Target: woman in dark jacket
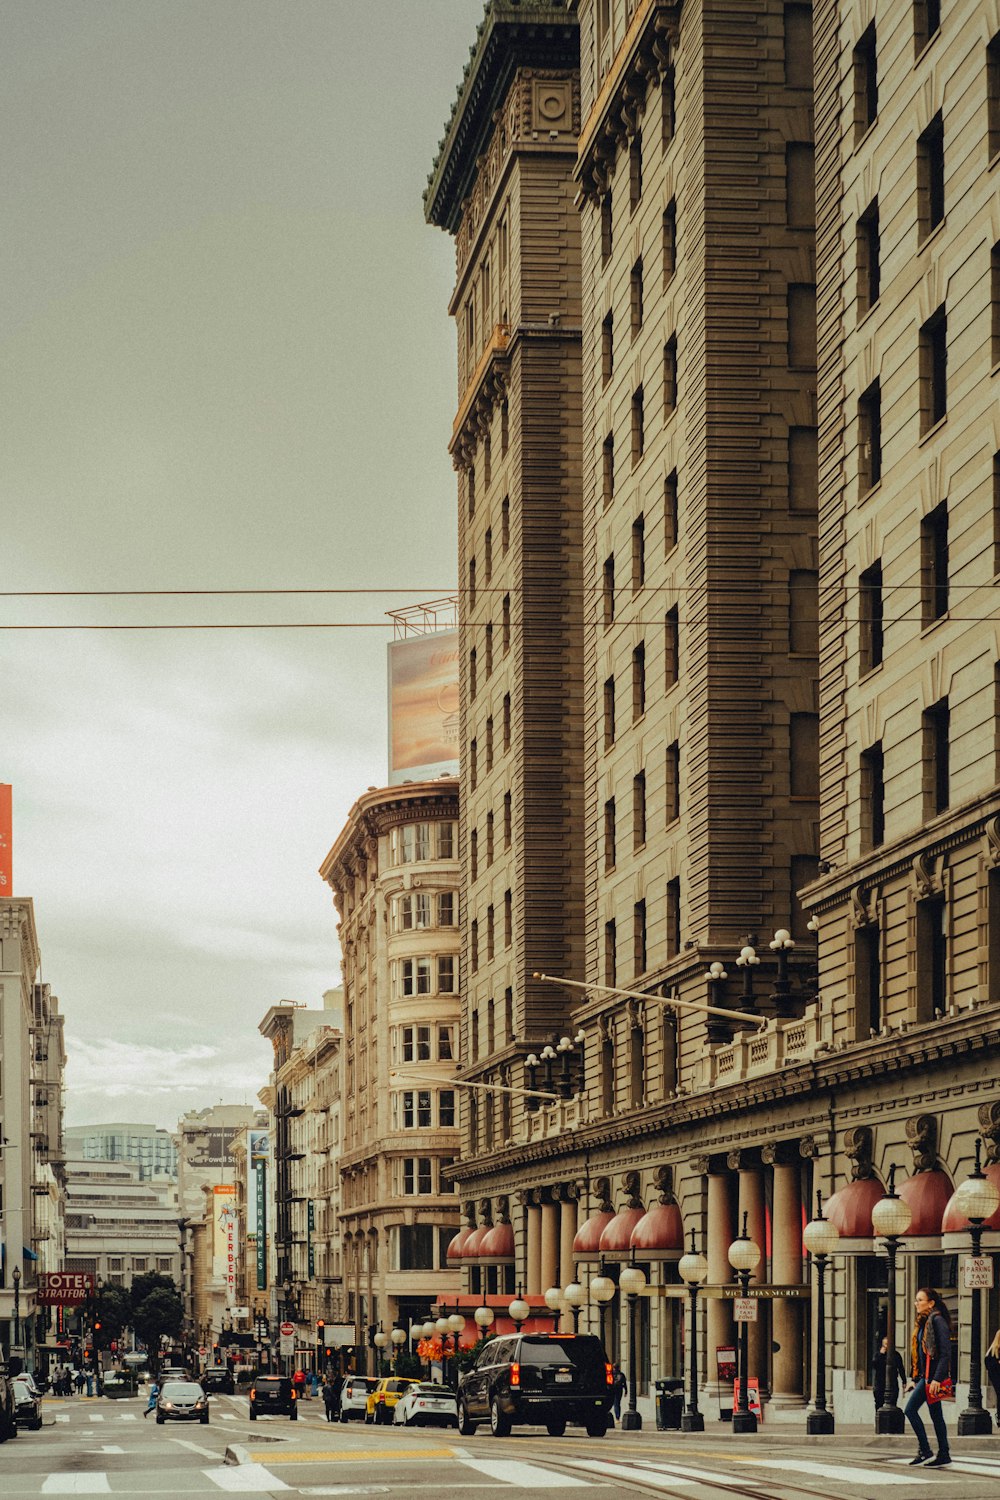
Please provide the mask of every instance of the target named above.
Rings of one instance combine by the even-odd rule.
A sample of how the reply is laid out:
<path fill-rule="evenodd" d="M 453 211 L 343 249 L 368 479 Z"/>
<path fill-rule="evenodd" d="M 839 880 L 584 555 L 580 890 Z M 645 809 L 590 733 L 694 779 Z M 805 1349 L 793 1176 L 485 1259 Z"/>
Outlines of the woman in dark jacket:
<path fill-rule="evenodd" d="M 905 1408 L 905 1415 L 917 1436 L 919 1452 L 910 1464 L 930 1467 L 944 1467 L 951 1463 L 946 1425 L 941 1400 L 943 1384 L 951 1379 L 952 1346 L 950 1316 L 937 1291 L 925 1286 L 918 1291 L 915 1301 L 916 1321 L 911 1342 L 911 1350 L 915 1385 Z M 932 1456 L 919 1408 L 927 1403 L 938 1444 L 938 1453 Z"/>

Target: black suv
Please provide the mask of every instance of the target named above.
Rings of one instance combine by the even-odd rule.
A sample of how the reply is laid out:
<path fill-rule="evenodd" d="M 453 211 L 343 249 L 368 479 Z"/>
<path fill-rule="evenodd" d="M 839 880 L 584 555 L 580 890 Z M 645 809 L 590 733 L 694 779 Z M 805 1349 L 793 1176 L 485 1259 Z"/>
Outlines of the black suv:
<path fill-rule="evenodd" d="M 210 1365 L 205 1368 L 200 1377 L 202 1388 L 207 1392 L 218 1392 L 231 1395 L 235 1393 L 235 1384 L 232 1372 L 227 1365 Z"/>
<path fill-rule="evenodd" d="M 475 1433 L 478 1418 L 488 1418 L 493 1436 L 507 1436 L 515 1423 L 544 1425 L 552 1436 L 562 1436 L 569 1421 L 581 1423 L 591 1437 L 606 1434 L 612 1398 L 612 1369 L 599 1338 L 589 1335 L 528 1333 L 494 1338 L 484 1346 L 474 1366 L 465 1373 L 459 1384 L 459 1430 L 464 1436 Z"/>
<path fill-rule="evenodd" d="M 256 1421 L 258 1414 L 286 1415 L 294 1422 L 298 1417 L 298 1406 L 296 1394 L 291 1378 L 273 1375 L 260 1375 L 253 1381 L 249 1393 L 249 1417 L 251 1421 Z"/>

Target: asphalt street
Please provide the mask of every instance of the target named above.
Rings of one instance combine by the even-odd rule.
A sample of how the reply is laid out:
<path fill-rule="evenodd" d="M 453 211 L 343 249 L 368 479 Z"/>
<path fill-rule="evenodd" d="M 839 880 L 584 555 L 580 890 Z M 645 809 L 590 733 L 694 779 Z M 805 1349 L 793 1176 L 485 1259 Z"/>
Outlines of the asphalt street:
<path fill-rule="evenodd" d="M 0 1495 L 5 1500 L 29 1500 L 48 1495 L 218 1497 L 219 1492 L 281 1496 L 422 1495 L 459 1500 L 495 1491 L 499 1500 L 518 1500 L 541 1491 L 590 1490 L 607 1496 L 652 1495 L 698 1500 L 738 1496 L 762 1500 L 876 1500 L 923 1500 L 937 1489 L 957 1500 L 995 1497 L 1000 1490 L 1000 1436 L 956 1447 L 955 1464 L 948 1470 L 910 1469 L 908 1440 L 878 1440 L 863 1431 L 809 1443 L 784 1429 L 736 1439 L 726 1429 L 700 1437 L 650 1431 L 635 1434 L 613 1431 L 604 1439 L 589 1439 L 583 1434 L 555 1438 L 531 1429 L 497 1440 L 482 1431 L 464 1440 L 453 1431 L 326 1424 L 320 1402 L 304 1404 L 296 1424 L 276 1417 L 249 1423 L 245 1397 L 215 1396 L 209 1425 L 170 1423 L 158 1428 L 152 1416 L 144 1420 L 142 1401 L 46 1400 L 42 1432 L 26 1432 L 0 1447 Z"/>

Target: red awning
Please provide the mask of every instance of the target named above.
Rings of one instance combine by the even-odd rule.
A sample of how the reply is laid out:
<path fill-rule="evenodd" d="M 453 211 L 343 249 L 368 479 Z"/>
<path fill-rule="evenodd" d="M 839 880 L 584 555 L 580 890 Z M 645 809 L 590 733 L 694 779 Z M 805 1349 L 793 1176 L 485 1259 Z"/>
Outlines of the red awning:
<path fill-rule="evenodd" d="M 600 1237 L 599 1250 L 602 1255 L 620 1255 L 626 1258 L 629 1254 L 631 1236 L 638 1223 L 643 1219 L 645 1212 L 642 1208 L 625 1208 L 618 1212 L 606 1226 Z"/>
<path fill-rule="evenodd" d="M 510 1223 L 501 1223 L 488 1230 L 481 1242 L 478 1259 L 481 1265 L 500 1265 L 513 1264 L 515 1260 L 515 1247 L 513 1227 Z"/>
<path fill-rule="evenodd" d="M 874 1205 L 885 1196 L 885 1188 L 875 1177 L 850 1181 L 830 1197 L 824 1205 L 825 1218 L 836 1227 L 843 1238 L 874 1238 L 871 1214 Z"/>
<path fill-rule="evenodd" d="M 946 1234 L 970 1230 L 971 1226 L 969 1222 L 953 1205 L 953 1201 L 949 1201 L 945 1208 L 942 1223 L 942 1232 Z M 984 1174 L 1000 1191 L 1000 1163 L 989 1163 L 983 1169 Z M 1000 1207 L 990 1218 L 984 1221 L 983 1228 L 987 1230 L 1000 1230 Z"/>
<path fill-rule="evenodd" d="M 600 1241 L 602 1233 L 614 1218 L 614 1214 L 610 1211 L 597 1211 L 587 1219 L 577 1232 L 573 1244 L 573 1255 L 577 1258 L 597 1258 L 600 1252 Z"/>
<path fill-rule="evenodd" d="M 462 1260 L 463 1256 L 463 1249 L 473 1231 L 468 1227 L 462 1227 L 454 1236 L 447 1247 L 446 1258 L 449 1262 Z"/>
<path fill-rule="evenodd" d="M 482 1244 L 492 1226 L 481 1226 L 471 1231 L 462 1249 L 462 1262 L 479 1262 Z"/>
<path fill-rule="evenodd" d="M 673 1253 L 683 1253 L 684 1247 L 683 1224 L 679 1207 L 676 1203 L 657 1203 L 649 1208 L 633 1229 L 630 1239 L 630 1248 L 636 1251 L 638 1258 L 662 1258 Z"/>
<path fill-rule="evenodd" d="M 903 1181 L 898 1188 L 899 1195 L 911 1208 L 912 1220 L 908 1234 L 912 1236 L 939 1236 L 942 1232 L 942 1223 L 945 1210 L 953 1192 L 953 1186 L 947 1174 L 939 1168 L 917 1173 Z"/>

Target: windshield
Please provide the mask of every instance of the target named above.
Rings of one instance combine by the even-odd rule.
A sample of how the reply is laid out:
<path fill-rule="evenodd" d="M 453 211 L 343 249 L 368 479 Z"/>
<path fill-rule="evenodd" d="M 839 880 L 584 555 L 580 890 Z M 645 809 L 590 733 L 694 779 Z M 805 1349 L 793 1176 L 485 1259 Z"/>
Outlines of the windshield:
<path fill-rule="evenodd" d="M 160 1394 L 166 1400 L 198 1399 L 202 1397 L 203 1393 L 200 1386 L 191 1382 L 166 1382 Z"/>
<path fill-rule="evenodd" d="M 604 1351 L 597 1340 L 568 1338 L 564 1340 L 547 1338 L 536 1342 L 527 1338 L 523 1340 L 520 1355 L 521 1363 L 535 1365 L 570 1365 L 589 1372 L 604 1371 Z"/>
<path fill-rule="evenodd" d="M 455 1399 L 455 1392 L 448 1388 L 440 1385 L 421 1383 L 414 1388 L 416 1394 L 439 1396 Z"/>

